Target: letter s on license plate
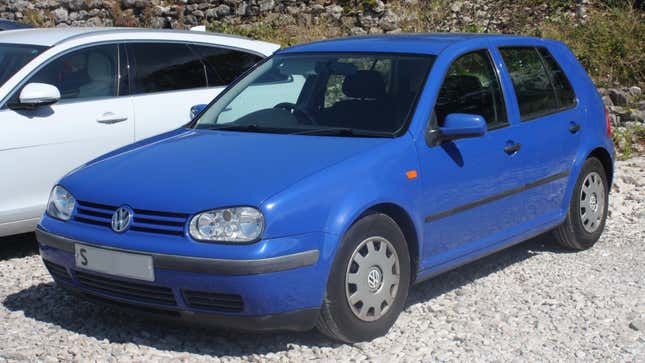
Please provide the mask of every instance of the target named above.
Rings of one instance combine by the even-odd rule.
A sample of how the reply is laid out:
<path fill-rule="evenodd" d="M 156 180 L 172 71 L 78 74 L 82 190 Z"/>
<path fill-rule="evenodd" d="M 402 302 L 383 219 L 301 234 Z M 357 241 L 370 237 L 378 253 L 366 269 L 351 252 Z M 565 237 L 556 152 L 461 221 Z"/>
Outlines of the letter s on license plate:
<path fill-rule="evenodd" d="M 155 280 L 154 273 L 153 260 L 152 256 L 118 251 L 100 248 L 79 244 L 75 244 L 75 263 L 77 268 L 92 271 L 151 282 Z"/>

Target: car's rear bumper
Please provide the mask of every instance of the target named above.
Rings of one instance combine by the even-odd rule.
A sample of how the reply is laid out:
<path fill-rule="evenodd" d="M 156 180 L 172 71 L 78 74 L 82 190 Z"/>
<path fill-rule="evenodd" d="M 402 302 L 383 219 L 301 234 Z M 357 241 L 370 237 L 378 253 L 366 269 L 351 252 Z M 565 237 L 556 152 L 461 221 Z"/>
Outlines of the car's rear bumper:
<path fill-rule="evenodd" d="M 59 285 L 91 300 L 118 306 L 144 314 L 211 325 L 247 330 L 308 330 L 315 325 L 324 294 L 327 268 L 319 258 L 319 250 L 311 250 L 263 259 L 235 260 L 171 255 L 115 248 L 84 241 L 80 241 L 51 233 L 39 228 L 36 232 L 42 258 L 54 279 Z M 85 270 L 76 267 L 73 247 L 76 243 L 126 252 L 152 255 L 156 279 L 152 283 Z"/>

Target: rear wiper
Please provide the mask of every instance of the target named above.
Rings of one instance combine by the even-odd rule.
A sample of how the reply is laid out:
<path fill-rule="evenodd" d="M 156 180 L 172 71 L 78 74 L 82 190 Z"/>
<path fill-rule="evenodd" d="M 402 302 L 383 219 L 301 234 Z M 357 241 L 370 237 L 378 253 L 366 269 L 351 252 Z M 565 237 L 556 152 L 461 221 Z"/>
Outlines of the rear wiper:
<path fill-rule="evenodd" d="M 381 137 L 392 138 L 394 137 L 393 133 L 377 131 L 366 130 L 344 127 L 327 127 L 329 128 L 312 129 L 294 132 L 293 135 L 316 135 L 345 136 L 368 137 Z"/>

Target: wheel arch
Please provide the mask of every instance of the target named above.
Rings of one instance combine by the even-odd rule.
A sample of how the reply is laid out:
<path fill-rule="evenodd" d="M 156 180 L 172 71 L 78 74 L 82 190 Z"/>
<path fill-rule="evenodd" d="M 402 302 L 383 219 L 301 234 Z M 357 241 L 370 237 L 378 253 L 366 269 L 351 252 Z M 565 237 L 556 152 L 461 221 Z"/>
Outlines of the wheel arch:
<path fill-rule="evenodd" d="M 610 189 L 613 181 L 614 166 L 614 162 L 609 152 L 605 148 L 601 147 L 597 147 L 591 151 L 585 160 L 594 157 L 598 159 L 602 164 L 609 182 L 608 188 Z"/>
<path fill-rule="evenodd" d="M 365 216 L 376 213 L 382 213 L 393 219 L 401 229 L 404 235 L 410 256 L 411 268 L 411 276 L 410 281 L 412 285 L 415 281 L 419 264 L 419 237 L 413 220 L 408 212 L 402 207 L 393 203 L 386 202 L 373 205 L 363 211 L 352 223 L 352 225 Z"/>

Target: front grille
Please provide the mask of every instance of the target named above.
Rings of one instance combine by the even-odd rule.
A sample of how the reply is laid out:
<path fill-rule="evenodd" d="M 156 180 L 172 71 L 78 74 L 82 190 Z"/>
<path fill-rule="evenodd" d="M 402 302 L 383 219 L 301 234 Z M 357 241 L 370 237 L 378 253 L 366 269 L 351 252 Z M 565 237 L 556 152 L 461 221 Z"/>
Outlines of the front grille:
<path fill-rule="evenodd" d="M 171 235 L 183 235 L 188 214 L 171 212 L 134 209 L 134 217 L 129 230 L 151 233 L 155 233 Z M 77 200 L 78 206 L 73 219 L 78 222 L 111 228 L 111 220 L 112 216 L 118 207 Z"/>
<path fill-rule="evenodd" d="M 187 306 L 194 308 L 230 312 L 239 312 L 243 311 L 244 306 L 242 297 L 240 295 L 224 294 L 217 293 L 186 290 L 182 290 Z"/>
<path fill-rule="evenodd" d="M 175 306 L 176 302 L 172 290 L 169 288 L 150 285 L 130 282 L 103 277 L 78 271 L 76 271 L 76 276 L 80 286 L 94 291 L 101 292 L 124 298 L 142 302 L 158 304 L 171 306 Z"/>
<path fill-rule="evenodd" d="M 65 267 L 51 262 L 43 259 L 43 261 L 47 269 L 56 282 L 61 282 L 72 283 L 71 277 Z"/>

